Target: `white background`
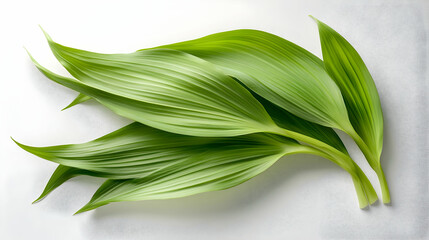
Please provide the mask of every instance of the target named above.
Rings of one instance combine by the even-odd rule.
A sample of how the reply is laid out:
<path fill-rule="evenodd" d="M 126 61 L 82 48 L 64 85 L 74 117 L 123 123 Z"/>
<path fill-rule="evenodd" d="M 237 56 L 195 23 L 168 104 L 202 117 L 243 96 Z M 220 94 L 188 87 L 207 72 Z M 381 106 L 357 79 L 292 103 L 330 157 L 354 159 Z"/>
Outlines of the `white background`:
<path fill-rule="evenodd" d="M 1 1 L 0 7 L 0 239 L 267 239 L 427 239 L 429 207 L 428 184 L 427 44 L 428 4 L 423 1 L 241 1 L 237 0 L 193 1 L 188 0 L 176 1 L 37 1 Z M 382 161 L 391 190 L 392 206 L 376 205 L 365 211 L 358 208 L 352 183 L 347 174 L 329 161 L 311 156 L 296 156 L 282 159 L 266 172 L 239 186 L 225 191 L 207 193 L 180 199 L 111 204 L 91 212 L 72 216 L 89 199 L 102 180 L 81 176 L 66 183 L 37 205 L 30 204 L 40 194 L 56 165 L 31 155 L 20 149 L 10 140 L 10 136 L 26 144 L 40 146 L 84 142 L 98 137 L 129 123 L 94 102 L 88 102 L 66 111 L 60 112 L 77 94 L 50 81 L 35 69 L 24 50 L 24 45 L 39 62 L 58 73 L 67 74 L 51 54 L 38 23 L 58 42 L 73 47 L 106 53 L 131 52 L 138 49 L 191 39 L 215 32 L 240 28 L 252 28 L 268 31 L 288 39 L 321 56 L 317 30 L 309 14 L 324 21 L 348 39 L 358 50 L 367 64 L 378 86 L 385 116 L 385 143 Z M 378 183 L 356 147 L 347 137 L 342 136 L 354 157 L 369 175 L 378 192 Z"/>

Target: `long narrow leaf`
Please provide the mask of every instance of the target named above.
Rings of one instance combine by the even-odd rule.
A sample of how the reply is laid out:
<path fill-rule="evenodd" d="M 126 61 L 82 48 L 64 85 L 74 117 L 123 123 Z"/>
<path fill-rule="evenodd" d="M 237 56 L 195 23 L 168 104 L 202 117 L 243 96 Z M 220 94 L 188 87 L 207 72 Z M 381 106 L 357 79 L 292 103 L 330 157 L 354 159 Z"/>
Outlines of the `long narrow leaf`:
<path fill-rule="evenodd" d="M 143 98 L 149 91 L 162 92 L 162 100 L 167 103 L 174 101 L 177 107 L 186 108 L 186 112 L 180 112 L 179 116 L 193 110 L 194 105 L 189 106 L 188 101 L 193 98 L 192 94 L 205 98 L 205 108 L 210 108 L 211 101 L 218 101 L 223 98 L 230 98 L 234 95 L 240 94 L 242 102 L 247 96 L 249 105 L 257 103 L 259 108 L 252 114 L 264 114 L 253 121 L 254 126 L 249 128 L 249 132 L 269 132 L 284 135 L 311 144 L 330 154 L 340 158 L 350 158 L 339 143 L 340 150 L 316 138 L 310 137 L 299 131 L 291 131 L 291 129 L 280 129 L 269 117 L 265 110 L 256 99 L 248 95 L 248 91 L 242 86 L 214 68 L 203 68 L 210 63 L 200 60 L 206 64 L 200 66 L 193 61 L 176 57 L 177 52 L 163 49 L 157 49 L 162 53 L 154 53 L 155 50 L 149 50 L 128 54 L 102 54 L 66 47 L 55 42 L 45 33 L 52 51 L 57 58 L 70 73 L 82 81 L 79 85 L 84 85 L 117 95 L 138 100 L 135 105 L 154 100 Z M 218 126 L 216 129 L 210 129 L 205 122 L 206 115 L 193 115 L 193 122 L 198 125 L 189 127 L 190 121 L 184 121 L 181 129 L 169 122 L 170 126 L 151 122 L 146 119 L 142 119 L 134 114 L 127 114 L 131 112 L 128 106 L 121 106 L 116 112 L 124 112 L 128 118 L 168 131 L 184 134 L 199 136 L 227 136 L 228 132 Z M 229 91 L 205 84 L 210 95 L 216 95 L 216 98 L 209 98 L 206 93 L 202 97 L 200 90 L 191 85 L 195 82 L 203 83 L 209 80 L 209 82 L 218 80 L 229 84 Z M 214 71 L 224 78 L 214 79 L 201 79 L 189 78 L 189 75 L 209 70 Z M 304 131 L 313 131 L 312 127 L 320 132 L 324 130 L 317 126 L 313 126 L 307 122 L 298 127 L 300 120 L 288 113 L 295 128 Z M 184 82 L 175 94 L 192 93 L 180 96 L 177 100 L 173 94 L 166 95 L 163 91 L 168 87 L 177 85 L 177 82 Z M 150 62 L 154 55 L 162 55 L 163 62 Z M 236 117 L 238 121 L 249 121 L 248 113 Z M 237 106 L 230 114 L 237 115 L 233 113 L 245 106 L 237 100 Z M 150 113 L 153 119 L 157 119 L 164 111 Z M 197 66 L 192 70 L 180 66 L 191 63 Z M 212 111 L 222 111 L 222 114 L 232 109 L 224 109 L 213 104 L 217 107 Z M 119 100 L 110 98 L 107 107 L 111 103 L 115 104 Z M 200 131 L 204 130 L 203 134 L 194 130 L 197 126 L 201 127 Z M 303 125 L 310 126 L 309 130 L 304 130 Z M 158 82 L 155 87 L 151 81 Z M 161 68 L 167 64 L 170 68 Z M 142 109 L 143 113 L 148 109 Z M 318 132 L 312 135 L 317 136 Z M 208 111 L 206 109 L 200 111 Z"/>
<path fill-rule="evenodd" d="M 256 93 L 295 115 L 312 122 L 329 127 L 348 130 L 351 126 L 347 116 L 347 111 L 339 89 L 326 72 L 322 61 L 306 50 L 278 36 L 261 31 L 244 29 L 218 33 L 194 40 L 156 47 L 159 49 L 175 49 L 192 54 L 208 61 L 221 68 L 223 72 L 238 79 Z M 73 76 L 82 81 L 87 82 L 104 84 L 99 80 L 100 76 L 95 76 L 89 71 L 84 70 L 88 63 L 95 64 L 100 58 L 91 55 L 87 52 L 62 46 L 56 43 L 46 34 L 49 43 L 54 54 Z"/>
<path fill-rule="evenodd" d="M 285 148 L 279 151 L 267 151 L 267 149 L 258 147 L 250 147 L 246 149 L 223 149 L 216 154 L 203 154 L 192 157 L 180 163 L 168 166 L 153 173 L 142 179 L 128 180 L 107 180 L 94 195 L 90 202 L 77 212 L 87 211 L 112 202 L 129 201 L 136 201 L 152 199 L 162 199 L 182 197 L 204 192 L 226 189 L 237 185 L 251 178 L 264 171 L 282 156 L 296 152 L 294 148 L 290 149 Z"/>
<path fill-rule="evenodd" d="M 50 192 L 67 180 L 78 175 L 87 175 L 107 178 L 126 178 L 139 177 L 139 182 L 147 178 L 162 185 L 152 185 L 152 189 L 161 192 L 166 185 L 179 185 L 164 193 L 171 197 L 181 197 L 187 195 L 234 186 L 250 178 L 267 168 L 278 159 L 285 155 L 300 153 L 314 153 L 314 149 L 300 144 L 294 140 L 270 134 L 254 134 L 229 138 L 203 138 L 179 135 L 161 131 L 138 123 L 133 123 L 121 129 L 88 143 L 47 147 L 30 147 L 17 143 L 20 147 L 34 154 L 49 160 L 63 164 L 67 164 L 67 166 L 60 165 L 54 173 L 42 194 L 36 201 L 44 197 Z M 190 183 L 179 184 L 186 179 Z M 183 186 L 189 189 L 182 192 Z M 76 168 L 74 167 L 85 168 L 85 170 Z"/>
<path fill-rule="evenodd" d="M 294 146 L 298 148 L 299 144 L 295 140 L 273 135 L 260 133 L 234 137 L 224 138 L 212 138 L 208 137 L 204 138 L 175 134 L 163 131 L 135 122 L 102 137 L 86 143 L 53 146 L 47 147 L 35 147 L 29 146 L 16 142 L 21 148 L 35 155 L 50 161 L 67 166 L 96 172 L 95 176 L 116 179 L 141 178 L 162 167 L 182 161 L 192 156 L 207 152 L 216 152 L 225 147 L 239 149 L 251 146 L 264 146 L 268 150 L 271 148 L 278 148 Z"/>
<path fill-rule="evenodd" d="M 76 76 L 85 75 L 87 80 L 79 81 L 54 74 L 41 66 L 33 60 L 38 68 L 52 80 L 92 97 L 118 114 L 163 130 L 177 133 L 198 136 L 232 136 L 258 132 L 268 132 L 294 138 L 312 145 L 320 149 L 319 155 L 328 154 L 323 156 L 333 161 L 355 176 L 359 170 L 347 154 L 319 140 L 288 129 L 282 129 L 273 122 L 260 103 L 243 87 L 230 77 L 221 72 L 211 64 L 191 55 L 173 50 L 160 49 L 143 51 L 130 54 L 100 54 L 69 48 L 55 43 L 48 37 L 51 48 L 59 60 Z"/>
<path fill-rule="evenodd" d="M 383 202 L 387 203 L 390 202 L 390 196 L 384 174 L 380 164 L 380 159 L 383 143 L 383 116 L 379 96 L 374 81 L 361 57 L 348 41 L 334 30 L 322 22 L 315 19 L 318 25 L 323 56 L 327 72 L 330 74 L 340 88 L 345 102 L 347 106 L 349 117 L 355 131 L 351 130 L 347 133 L 352 136 L 363 152 L 372 168 L 375 170 L 379 177 L 383 193 Z"/>
<path fill-rule="evenodd" d="M 326 91 L 321 95 L 330 94 L 331 99 L 324 103 L 316 99 L 312 99 L 312 104 L 328 104 L 333 101 L 337 104 L 344 106 L 339 90 L 324 70 L 322 62 L 315 56 L 295 45 L 281 38 L 264 32 L 249 30 L 239 30 L 211 35 L 201 39 L 165 46 L 185 51 L 215 63 L 219 67 L 224 60 L 230 68 L 241 70 L 240 74 L 231 70 L 225 70 L 226 66 L 221 66 L 225 72 L 236 77 L 241 81 L 257 76 L 256 81 L 266 80 L 267 85 L 272 81 L 276 81 L 285 88 L 291 84 L 310 84 L 306 87 L 315 87 L 313 95 L 318 95 L 316 85 L 321 84 Z M 81 50 L 64 46 L 55 42 L 45 33 L 52 51 L 57 58 L 70 73 L 84 83 L 112 92 L 118 91 L 124 87 L 122 83 L 133 83 L 139 87 L 135 87 L 132 92 L 125 88 L 124 94 L 131 96 L 139 94 L 141 82 L 145 82 L 144 76 L 140 76 L 140 71 L 156 71 L 140 64 L 141 58 L 151 58 L 144 55 L 137 57 L 136 53 L 126 54 L 100 54 Z M 283 128 L 289 131 L 288 136 L 314 145 L 324 151 L 332 152 L 338 150 L 348 158 L 346 150 L 338 137 L 333 131 L 297 117 L 284 110 L 276 123 L 281 123 Z M 296 95 L 301 96 L 294 100 L 298 104 L 302 103 L 301 97 L 305 97 L 304 93 L 300 91 L 302 87 L 296 89 L 290 89 L 292 96 L 286 91 L 281 97 L 292 97 Z M 246 80 L 242 83 L 263 97 L 266 95 L 255 89 Z M 261 131 L 273 132 L 273 126 L 260 127 Z M 274 49 L 278 49 L 279 59 L 272 57 Z M 332 105 L 327 108 L 327 112 L 342 108 L 337 108 Z M 267 101 L 265 101 L 267 106 L 278 111 L 278 109 Z M 347 118 L 347 113 L 344 107 L 344 113 L 339 115 L 343 118 Z M 273 70 L 273 66 L 281 63 L 282 67 L 278 66 Z M 237 48 L 230 48 L 230 44 L 237 45 Z M 155 50 L 146 50 L 139 53 L 151 52 Z M 298 62 L 303 62 L 302 65 L 295 66 Z M 190 131 L 181 134 L 194 134 Z M 246 70 L 252 77 L 245 75 Z M 130 118 L 139 122 L 138 118 Z M 251 64 L 261 64 L 257 67 Z M 267 67 L 263 72 L 261 67 Z M 135 73 L 138 68 L 139 76 Z M 304 80 L 297 80 L 300 76 Z M 183 64 L 178 60 L 177 64 Z M 282 109 L 288 109 L 284 105 Z M 336 100 L 337 95 L 341 98 Z M 331 88 L 332 92 L 327 91 Z"/>
<path fill-rule="evenodd" d="M 282 145 L 290 148 L 292 143 L 296 143 L 296 141 L 282 137 L 268 134 L 254 134 L 229 138 L 203 138 L 174 134 L 155 129 L 135 122 L 95 140 L 86 143 L 54 146 L 48 147 L 32 147 L 15 142 L 23 149 L 42 158 L 61 164 L 53 174 L 40 197 L 36 201 L 41 199 L 70 178 L 80 175 L 87 175 L 105 178 L 118 179 L 141 178 L 167 165 L 180 162 L 192 156 L 207 152 L 216 152 L 226 146 L 240 149 L 249 145 L 259 145 L 269 147 Z M 279 109 L 274 115 L 279 115 L 283 111 Z"/>
<path fill-rule="evenodd" d="M 32 152 L 44 152 L 43 156 L 47 156 L 55 162 L 60 163 L 67 162 L 67 158 L 63 160 L 62 156 L 73 156 L 74 161 L 69 166 L 82 167 L 81 160 L 86 161 L 94 156 L 98 162 L 98 168 L 91 167 L 94 170 L 109 170 L 109 166 L 104 163 L 110 159 L 114 159 L 119 163 L 123 161 L 128 163 L 127 156 L 123 154 L 123 144 L 132 144 L 131 139 L 139 146 L 140 150 L 144 153 L 145 149 L 149 150 L 148 146 L 154 147 L 172 154 L 168 158 L 170 162 L 174 159 L 179 161 L 181 156 L 185 157 L 192 154 L 197 154 L 201 152 L 200 150 L 208 150 L 212 142 L 220 142 L 224 140 L 220 139 L 202 139 L 166 133 L 137 123 L 133 123 L 121 129 L 107 135 L 99 139 L 87 143 L 45 148 L 31 148 L 25 147 Z M 268 101 L 255 95 L 262 104 L 273 119 L 281 127 L 286 128 L 311 136 L 327 143 L 346 153 L 347 151 L 339 138 L 333 130 L 307 121 L 296 117 L 283 109 L 272 104 Z M 155 169 L 147 169 L 145 164 L 140 164 L 145 162 L 144 154 L 142 154 L 140 160 L 134 165 L 129 165 L 129 168 L 133 168 L 133 175 L 128 171 L 122 172 L 123 166 L 115 165 L 118 169 L 107 172 L 100 172 L 88 171 L 60 165 L 57 170 L 53 174 L 44 191 L 38 200 L 42 198 L 64 182 L 73 177 L 80 175 L 89 175 L 98 177 L 117 178 L 126 178 L 141 177 Z M 100 146 L 104 146 L 105 152 L 100 152 Z M 95 157 L 97 154 L 104 156 L 103 158 Z M 164 159 L 156 159 L 161 163 Z M 170 141 L 165 142 L 165 139 L 173 139 Z M 198 148 L 192 147 L 194 143 Z M 163 156 L 165 160 L 166 155 Z"/>
<path fill-rule="evenodd" d="M 158 47 L 183 51 L 202 58 L 222 68 L 225 73 L 238 79 L 261 96 L 292 113 L 304 119 L 329 127 L 344 129 L 350 128 L 347 112 L 339 89 L 326 72 L 322 61 L 308 51 L 280 37 L 263 31 L 244 29 L 218 33 L 197 39 Z"/>
<path fill-rule="evenodd" d="M 231 78 L 218 71 L 211 64 L 191 55 L 173 50 L 154 50 L 130 54 L 124 54 L 106 55 L 105 58 L 100 58 L 101 54 L 92 54 L 99 58 L 100 64 L 109 64 L 108 68 L 103 68 L 104 73 L 109 75 L 114 81 L 106 76 L 98 76 L 100 84 L 88 84 L 55 74 L 44 68 L 33 59 L 37 67 L 52 80 L 92 97 L 119 115 L 135 120 L 148 125 L 174 133 L 208 137 L 213 136 L 233 136 L 266 131 L 272 131 L 276 126 L 260 103 L 243 87 Z"/>

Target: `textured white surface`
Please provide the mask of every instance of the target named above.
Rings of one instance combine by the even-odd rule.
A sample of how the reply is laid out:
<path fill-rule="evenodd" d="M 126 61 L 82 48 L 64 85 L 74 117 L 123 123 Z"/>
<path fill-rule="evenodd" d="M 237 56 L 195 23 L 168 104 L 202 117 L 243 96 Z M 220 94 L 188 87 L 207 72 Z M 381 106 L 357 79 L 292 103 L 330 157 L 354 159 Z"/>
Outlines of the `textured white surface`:
<path fill-rule="evenodd" d="M 0 239 L 259 239 L 427 239 L 429 208 L 428 183 L 427 44 L 428 4 L 423 1 L 300 1 L 243 1 L 235 0 L 201 1 L 66 1 L 17 1 L 1 2 L 0 75 Z M 52 55 L 37 24 L 41 24 L 56 41 L 69 46 L 101 52 L 130 52 L 137 49 L 189 39 L 220 31 L 241 28 L 253 28 L 268 31 L 288 39 L 321 56 L 317 28 L 307 14 L 312 14 L 331 26 L 348 39 L 357 49 L 367 64 L 378 86 L 385 116 L 385 143 L 382 162 L 390 185 L 393 203 L 390 207 L 379 204 L 364 211 L 358 208 L 352 184 L 346 173 L 326 160 L 311 156 L 296 156 L 281 160 L 263 174 L 237 187 L 224 191 L 207 193 L 181 199 L 112 204 L 88 213 L 71 216 L 87 201 L 102 180 L 82 177 L 69 181 L 37 205 L 29 204 L 38 196 L 56 165 L 33 156 L 20 149 L 10 140 L 9 135 L 24 143 L 37 146 L 84 142 L 103 135 L 130 122 L 117 116 L 92 101 L 63 112 L 59 111 L 77 94 L 48 80 L 33 67 L 22 46 L 26 47 L 43 65 L 60 73 L 66 73 Z M 356 147 L 348 138 L 342 135 L 351 153 L 368 174 L 378 192 L 378 183 Z"/>

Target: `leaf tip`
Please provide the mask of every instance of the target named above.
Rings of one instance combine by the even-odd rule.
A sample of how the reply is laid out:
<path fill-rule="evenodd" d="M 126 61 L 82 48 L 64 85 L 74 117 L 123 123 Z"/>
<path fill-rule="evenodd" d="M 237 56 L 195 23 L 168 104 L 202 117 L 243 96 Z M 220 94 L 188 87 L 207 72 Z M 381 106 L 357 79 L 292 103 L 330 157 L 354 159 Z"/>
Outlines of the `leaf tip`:
<path fill-rule="evenodd" d="M 75 106 L 71 103 L 69 104 L 65 107 L 60 110 L 63 111 L 73 106 Z"/>
<path fill-rule="evenodd" d="M 80 103 L 81 102 L 77 100 L 79 99 L 76 99 L 74 100 L 65 107 L 62 109 L 60 110 L 63 111 L 72 107 Z"/>
<path fill-rule="evenodd" d="M 11 140 L 20 147 L 23 148 L 24 148 L 28 146 L 22 144 L 17 141 L 11 136 L 10 135 Z"/>
<path fill-rule="evenodd" d="M 92 210 L 108 204 L 112 201 L 99 201 L 92 199 L 89 202 L 80 209 L 73 214 L 74 215 L 78 214 Z"/>
<path fill-rule="evenodd" d="M 88 203 L 85 205 L 80 209 L 73 214 L 74 215 L 75 215 L 85 212 L 89 211 L 96 208 L 96 207 L 91 204 L 92 203 Z"/>
<path fill-rule="evenodd" d="M 40 152 L 38 147 L 29 146 L 21 143 L 19 143 L 19 142 L 15 140 L 11 137 L 11 138 L 18 146 L 24 150 L 37 156 L 42 157 L 43 153 L 41 151 Z"/>
<path fill-rule="evenodd" d="M 24 48 L 26 51 L 28 55 L 33 63 L 34 64 L 35 64 L 38 69 L 40 65 L 37 61 L 36 61 L 29 51 L 24 47 Z"/>
<path fill-rule="evenodd" d="M 314 20 L 318 25 L 320 22 L 317 18 L 311 15 L 307 15 Z"/>
<path fill-rule="evenodd" d="M 52 39 L 47 32 L 43 29 L 41 25 L 39 25 L 40 28 L 45 36 L 45 37 L 48 41 L 49 42 L 53 41 L 52 40 Z"/>
<path fill-rule="evenodd" d="M 34 204 L 35 204 L 41 201 L 45 196 L 43 194 L 41 195 L 36 199 L 31 203 Z"/>

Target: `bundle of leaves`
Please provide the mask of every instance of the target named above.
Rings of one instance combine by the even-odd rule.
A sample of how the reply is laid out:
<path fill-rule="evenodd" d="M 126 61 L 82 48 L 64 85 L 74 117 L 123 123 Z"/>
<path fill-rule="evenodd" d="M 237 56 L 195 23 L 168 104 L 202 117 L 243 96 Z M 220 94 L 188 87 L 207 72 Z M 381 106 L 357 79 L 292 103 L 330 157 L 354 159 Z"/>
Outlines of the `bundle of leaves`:
<path fill-rule="evenodd" d="M 51 50 L 57 59 L 74 78 L 65 77 L 54 73 L 43 67 L 30 56 L 37 68 L 49 79 L 78 92 L 78 96 L 67 108 L 91 99 L 95 100 L 117 114 L 136 122 L 88 143 L 43 147 L 34 147 L 15 142 L 23 149 L 42 158 L 59 164 L 37 202 L 68 179 L 81 175 L 87 175 L 106 179 L 90 200 L 79 212 L 88 211 L 112 202 L 175 198 L 233 187 L 263 172 L 281 158 L 293 154 L 312 154 L 328 159 L 349 173 L 356 191 L 360 208 L 365 208 L 379 199 L 370 182 L 360 168 L 351 158 L 341 140 L 333 129 L 344 131 L 353 138 L 364 154 L 368 162 L 379 177 L 384 203 L 390 203 L 390 196 L 380 161 L 383 139 L 383 118 L 379 97 L 373 80 L 359 54 L 343 37 L 322 22 L 315 20 L 318 24 L 323 56 L 323 61 L 304 49 L 278 36 L 258 30 L 237 30 L 218 33 L 197 39 L 124 54 L 103 54 L 66 47 L 55 42 L 45 33 Z"/>

